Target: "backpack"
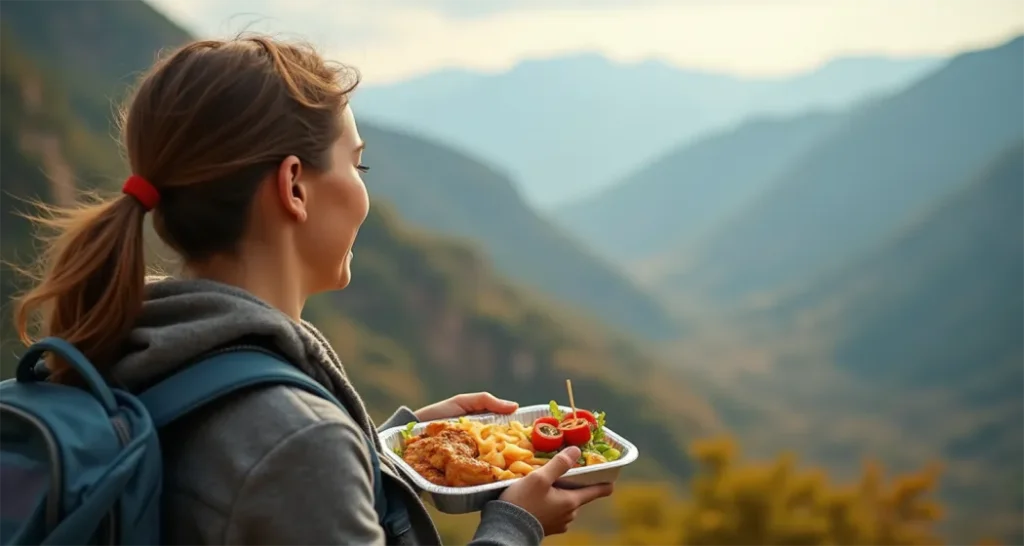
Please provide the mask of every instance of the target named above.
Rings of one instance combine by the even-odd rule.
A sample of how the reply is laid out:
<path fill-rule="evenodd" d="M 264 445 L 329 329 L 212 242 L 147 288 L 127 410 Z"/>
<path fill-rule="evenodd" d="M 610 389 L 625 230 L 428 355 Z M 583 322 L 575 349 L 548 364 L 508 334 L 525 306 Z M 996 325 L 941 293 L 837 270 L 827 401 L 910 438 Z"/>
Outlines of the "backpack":
<path fill-rule="evenodd" d="M 235 347 L 204 358 L 137 395 L 109 386 L 82 353 L 66 341 L 50 337 L 31 345 L 19 362 L 15 378 L 0 382 L 0 544 L 159 544 L 162 538 L 161 503 L 163 464 L 158 430 L 221 397 L 251 386 L 279 384 L 300 388 L 330 401 L 346 412 L 345 406 L 317 382 L 271 352 L 251 347 Z M 399 502 L 389 508 L 375 445 L 366 437 L 372 463 L 375 503 L 379 522 L 391 537 L 409 530 L 408 515 Z M 41 357 L 48 351 L 62 358 L 80 374 L 86 389 L 47 382 L 37 371 Z"/>

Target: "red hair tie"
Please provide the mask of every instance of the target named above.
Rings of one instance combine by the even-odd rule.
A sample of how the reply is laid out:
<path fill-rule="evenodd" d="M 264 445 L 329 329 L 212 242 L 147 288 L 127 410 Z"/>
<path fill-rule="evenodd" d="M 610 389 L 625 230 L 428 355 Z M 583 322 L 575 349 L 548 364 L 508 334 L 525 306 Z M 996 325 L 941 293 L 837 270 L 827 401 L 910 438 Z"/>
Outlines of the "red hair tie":
<path fill-rule="evenodd" d="M 122 189 L 122 192 L 134 198 L 148 211 L 154 209 L 158 204 L 160 200 L 160 195 L 157 189 L 149 181 L 142 177 L 137 175 L 131 175 L 125 182 Z"/>

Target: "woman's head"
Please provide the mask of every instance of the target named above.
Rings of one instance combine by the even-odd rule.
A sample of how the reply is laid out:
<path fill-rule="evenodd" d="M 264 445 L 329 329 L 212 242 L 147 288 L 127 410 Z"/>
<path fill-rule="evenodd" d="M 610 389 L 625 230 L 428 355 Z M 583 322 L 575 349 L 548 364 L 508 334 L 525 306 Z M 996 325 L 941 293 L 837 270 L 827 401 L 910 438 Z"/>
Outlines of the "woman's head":
<path fill-rule="evenodd" d="M 224 280 L 272 284 L 299 302 L 314 293 L 348 285 L 350 250 L 370 204 L 360 176 L 361 143 L 347 99 L 359 78 L 346 68 L 330 66 L 311 48 L 258 36 L 225 41 L 208 40 L 190 43 L 161 60 L 144 76 L 122 115 L 122 141 L 132 174 L 148 181 L 160 195 L 153 213 L 153 225 L 163 241 L 180 255 L 187 269 Z M 44 333 L 66 338 L 102 367 L 115 358 L 142 305 L 144 294 L 143 222 L 146 210 L 137 199 L 125 194 L 115 199 L 59 211 L 42 222 L 57 231 L 44 259 L 41 281 L 18 301 L 17 326 L 26 343 L 29 317 L 41 311 Z"/>

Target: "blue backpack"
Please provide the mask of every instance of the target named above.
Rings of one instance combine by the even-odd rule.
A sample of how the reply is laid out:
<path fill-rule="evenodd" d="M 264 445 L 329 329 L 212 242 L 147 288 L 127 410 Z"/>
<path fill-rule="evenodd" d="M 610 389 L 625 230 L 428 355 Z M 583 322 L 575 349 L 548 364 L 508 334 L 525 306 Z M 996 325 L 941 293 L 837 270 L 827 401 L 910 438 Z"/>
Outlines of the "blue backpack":
<path fill-rule="evenodd" d="M 66 341 L 48 337 L 32 345 L 19 361 L 16 378 L 0 382 L 0 544 L 159 544 L 162 538 L 161 501 L 163 466 L 158 430 L 222 396 L 256 385 L 282 384 L 301 388 L 345 408 L 331 393 L 292 365 L 264 350 L 240 347 L 208 357 L 180 371 L 137 396 L 109 386 L 81 352 Z M 391 535 L 408 529 L 408 515 L 396 505 L 389 514 L 377 453 L 373 443 L 367 439 L 372 461 L 376 511 L 382 527 Z M 74 367 L 86 384 L 86 389 L 47 382 L 36 372 L 40 359 L 47 351 L 56 354 Z"/>

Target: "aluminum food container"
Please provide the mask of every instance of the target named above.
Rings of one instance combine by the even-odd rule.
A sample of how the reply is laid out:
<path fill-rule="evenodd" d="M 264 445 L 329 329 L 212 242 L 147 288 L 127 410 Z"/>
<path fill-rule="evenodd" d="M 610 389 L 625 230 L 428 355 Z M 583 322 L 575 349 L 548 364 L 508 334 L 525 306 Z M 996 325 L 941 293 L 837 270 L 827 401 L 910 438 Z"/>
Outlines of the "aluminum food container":
<path fill-rule="evenodd" d="M 435 485 L 424 478 L 402 459 L 394 450 L 402 447 L 402 432 L 406 427 L 400 426 L 381 431 L 379 435 L 387 458 L 408 477 L 423 499 L 434 506 L 441 512 L 451 514 L 462 514 L 481 510 L 486 503 L 499 497 L 504 490 L 520 478 L 501 481 L 473 487 L 447 487 Z M 558 480 L 557 485 L 569 488 L 616 481 L 623 467 L 637 460 L 639 453 L 634 445 L 605 426 L 605 441 L 620 451 L 620 459 L 597 465 L 572 468 Z M 513 419 L 529 426 L 537 418 L 551 415 L 549 406 L 545 404 L 523 407 L 509 415 L 485 414 L 465 416 L 469 419 L 486 423 L 507 423 Z M 414 426 L 412 434 L 420 434 L 429 422 L 421 422 Z M 572 412 L 570 408 L 559 406 L 564 413 Z"/>

